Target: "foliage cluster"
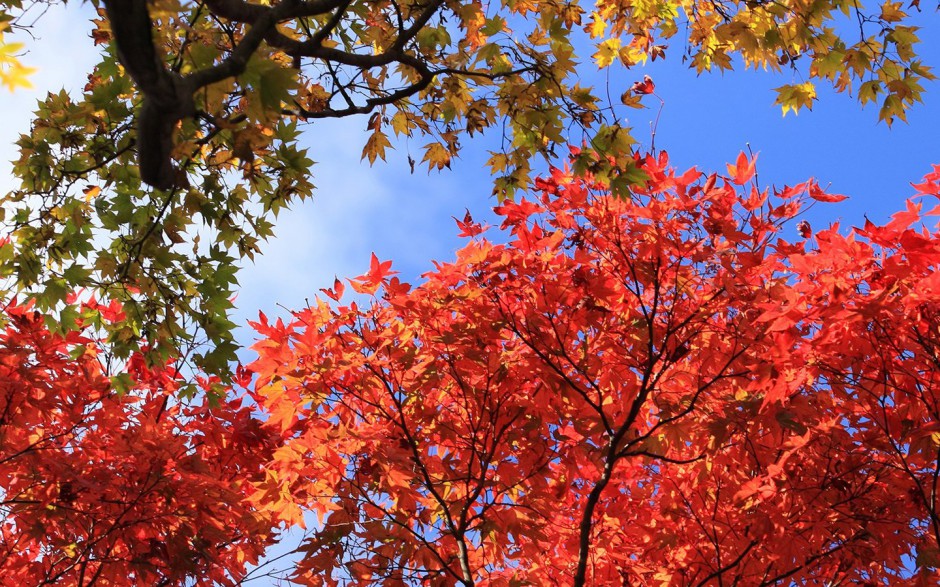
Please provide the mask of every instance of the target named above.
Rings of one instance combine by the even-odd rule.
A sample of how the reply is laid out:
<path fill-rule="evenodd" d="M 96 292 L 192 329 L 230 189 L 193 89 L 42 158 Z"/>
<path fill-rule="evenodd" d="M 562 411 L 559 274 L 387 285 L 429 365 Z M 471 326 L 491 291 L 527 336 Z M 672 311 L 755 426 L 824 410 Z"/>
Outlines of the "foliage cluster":
<path fill-rule="evenodd" d="M 601 1 L 588 5 L 550 0 L 504 0 L 495 4 L 472 0 L 284 0 L 262 4 L 235 0 L 95 0 L 100 13 L 92 37 L 103 53 L 80 96 L 52 93 L 41 103 L 31 131 L 20 139 L 14 171 L 19 187 L 4 197 L 3 222 L 15 245 L 0 267 L 0 273 L 50 317 L 63 313 L 58 327 L 68 327 L 77 308 L 64 302 L 69 292 L 83 289 L 123 303 L 126 319 L 110 326 L 110 350 L 123 359 L 146 344 L 156 365 L 175 355 L 189 357 L 196 367 L 227 379 L 235 351 L 230 315 L 238 262 L 252 259 L 273 231 L 273 219 L 281 210 L 312 195 L 311 160 L 297 142 L 300 125 L 320 118 L 367 114 L 370 134 L 361 155 L 371 163 L 384 158 L 395 137 L 415 145 L 414 159 L 430 169 L 446 169 L 467 139 L 494 127 L 504 138 L 489 160 L 495 192 L 504 198 L 528 187 L 533 157 L 552 157 L 569 142 L 590 144 L 576 164 L 622 195 L 641 177 L 632 159 L 633 138 L 622 124 L 624 108 L 640 106 L 645 91 L 590 85 L 591 69 L 615 72 L 676 52 L 697 72 L 729 69 L 736 59 L 746 67 L 797 71 L 805 81 L 777 89 L 783 112 L 812 106 L 817 81 L 856 94 L 861 102 L 879 102 L 881 119 L 891 122 L 921 98 L 923 81 L 934 77 L 916 55 L 917 29 L 903 4 L 889 0 L 868 8 L 850 1 L 655 0 Z M 44 1 L 2 0 L 0 19 L 17 28 L 21 10 L 43 9 Z M 13 63 L 3 83 L 21 84 L 23 70 Z"/>
<path fill-rule="evenodd" d="M 217 405 L 178 401 L 174 365 L 148 369 L 139 353 L 129 364 L 127 389 L 116 391 L 102 373 L 99 345 L 88 333 L 50 333 L 32 307 L 11 306 L 2 340 L 2 572 L 26 583 L 122 584 L 127 577 L 164 585 L 240 583 L 280 527 L 313 525 L 295 567 L 266 572 L 305 585 L 489 585 L 934 584 L 940 556 L 940 506 L 935 488 L 940 472 L 940 281 L 940 233 L 924 230 L 921 204 L 913 201 L 886 225 L 816 231 L 798 218 L 808 203 L 843 200 L 812 182 L 772 191 L 756 186 L 753 161 L 742 155 L 724 177 L 670 169 L 665 154 L 636 158 L 649 180 L 626 201 L 593 180 L 559 168 L 536 183 L 537 197 L 504 203 L 499 210 L 509 242 L 495 245 L 469 216 L 457 224 L 467 242 L 451 263 L 441 263 L 415 287 L 399 281 L 389 263 L 374 258 L 370 272 L 332 287 L 288 323 L 258 319 L 258 360 L 237 372 L 237 382 L 253 409 L 236 399 Z M 940 197 L 939 167 L 916 187 L 922 197 Z M 84 304 L 119 321 L 120 305 Z"/>
<path fill-rule="evenodd" d="M 755 185 L 753 162 L 742 155 L 723 180 L 694 171 L 675 173 L 663 154 L 638 159 L 649 180 L 629 201 L 615 197 L 592 181 L 559 169 L 536 183 L 540 198 L 505 203 L 499 210 L 511 242 L 495 245 L 469 217 L 460 224 L 469 241 L 452 264 L 439 264 L 416 288 L 400 282 L 376 259 L 370 272 L 348 283 L 356 292 L 374 296 L 372 305 L 342 304 L 340 283 L 312 308 L 297 312 L 291 324 L 259 322 L 257 399 L 294 452 L 267 490 L 282 519 L 297 523 L 302 511 L 313 510 L 322 526 L 304 547 L 295 578 L 305 584 L 612 585 L 930 584 L 936 580 L 938 444 L 938 234 L 920 230 L 920 205 L 913 203 L 883 228 L 872 225 L 844 234 L 793 225 L 806 202 L 842 200 L 811 182 L 770 193 Z M 940 196 L 940 169 L 918 187 L 923 195 Z M 804 233 L 789 243 L 788 231 Z"/>
<path fill-rule="evenodd" d="M 229 584 L 244 573 L 245 564 L 256 564 L 275 535 L 270 522 L 247 501 L 275 447 L 276 436 L 266 431 L 251 409 L 236 398 L 215 406 L 181 403 L 175 395 L 179 388 L 179 374 L 171 364 L 149 368 L 140 353 L 131 357 L 121 379 L 126 387 L 118 392 L 103 369 L 101 346 L 87 331 L 71 330 L 65 335 L 48 331 L 41 314 L 32 305 L 8 305 L 4 311 L 5 327 L 0 337 L 0 572 L 9 585 L 182 585 L 195 576 L 203 584 Z M 81 307 L 119 321 L 122 311 L 116 302 L 102 306 L 92 300 Z"/>
<path fill-rule="evenodd" d="M 665 151 L 642 156 L 618 119 L 656 89 L 648 77 L 628 87 L 592 87 L 585 68 L 618 72 L 678 51 L 696 72 L 732 67 L 790 68 L 806 77 L 776 90 L 783 113 L 812 106 L 818 81 L 880 105 L 880 120 L 902 119 L 933 75 L 916 55 L 917 29 L 902 3 L 786 0 L 598 0 L 590 5 L 550 0 L 198 0 L 92 0 L 101 59 L 80 95 L 49 93 L 19 145 L 14 187 L 0 205 L 0 303 L 0 574 L 15 585 L 238 585 L 261 575 L 314 585 L 934 585 L 940 576 L 940 232 L 925 227 L 924 203 L 940 197 L 940 166 L 915 186 L 919 195 L 886 224 L 816 230 L 800 215 L 817 202 L 840 202 L 813 181 L 773 190 L 758 186 L 754 159 L 742 154 L 722 175 L 671 169 Z M 303 125 L 319 118 L 368 115 L 363 160 L 384 160 L 395 136 L 405 143 L 412 168 L 446 169 L 471 135 L 502 132 L 503 143 L 489 155 L 502 237 L 467 216 L 457 223 L 466 246 L 411 286 L 375 255 L 367 274 L 341 282 L 285 321 L 258 317 L 255 362 L 235 368 L 231 313 L 239 263 L 258 255 L 278 213 L 313 193 L 309 158 L 297 139 Z M 22 15 L 51 2 L 0 0 L 0 85 L 27 85 L 29 72 L 7 35 L 27 26 Z M 286 528 L 309 527 L 285 569 L 261 559 Z M 529 184 L 535 157 L 556 162 L 571 141 L 568 164 Z"/>

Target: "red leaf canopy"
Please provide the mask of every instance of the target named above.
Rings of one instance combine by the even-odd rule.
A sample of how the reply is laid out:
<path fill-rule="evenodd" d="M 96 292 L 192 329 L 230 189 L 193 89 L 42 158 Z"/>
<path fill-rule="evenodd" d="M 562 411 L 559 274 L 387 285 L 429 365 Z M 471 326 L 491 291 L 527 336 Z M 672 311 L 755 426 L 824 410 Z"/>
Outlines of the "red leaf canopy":
<path fill-rule="evenodd" d="M 931 272 L 939 259 L 935 234 L 893 231 L 890 244 L 862 243 L 860 233 L 817 232 L 814 241 L 786 242 L 783 235 L 804 232 L 788 226 L 808 199 L 830 201 L 813 182 L 768 193 L 753 185 L 753 162 L 742 156 L 723 182 L 692 170 L 678 175 L 663 155 L 637 160 L 650 180 L 627 200 L 610 196 L 601 185 L 558 169 L 537 183 L 538 197 L 500 206 L 509 242 L 497 244 L 468 219 L 461 228 L 470 239 L 452 263 L 440 264 L 415 288 L 388 277 L 385 265 L 350 283 L 381 287 L 369 303 L 315 304 L 286 324 L 259 322 L 256 398 L 271 415 L 267 425 L 285 439 L 261 494 L 271 512 L 292 523 L 308 510 L 319 516 L 316 532 L 303 546 L 294 579 L 308 585 L 632 585 L 913 584 L 933 581 L 937 455 L 940 421 L 935 387 L 938 279 Z M 889 334 L 905 342 L 889 347 Z"/>

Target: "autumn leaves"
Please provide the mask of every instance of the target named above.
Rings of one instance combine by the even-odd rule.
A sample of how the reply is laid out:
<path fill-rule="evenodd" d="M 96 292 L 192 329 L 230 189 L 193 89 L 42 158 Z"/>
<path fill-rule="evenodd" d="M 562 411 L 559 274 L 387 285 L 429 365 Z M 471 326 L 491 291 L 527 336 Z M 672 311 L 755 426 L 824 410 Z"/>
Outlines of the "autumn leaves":
<path fill-rule="evenodd" d="M 119 379 L 109 378 L 101 321 L 122 321 L 125 308 L 71 295 L 68 301 L 80 307 L 74 330 L 52 332 L 31 305 L 10 305 L 0 343 L 0 480 L 3 484 L 0 571 L 20 584 L 233 584 L 264 572 L 305 585 L 771 585 L 785 583 L 931 585 L 940 556 L 940 516 L 935 488 L 940 468 L 940 403 L 936 391 L 940 366 L 940 239 L 921 225 L 926 217 L 917 199 L 884 226 L 806 231 L 796 221 L 807 202 L 839 200 L 812 182 L 774 190 L 756 188 L 754 161 L 742 154 L 723 177 L 671 169 L 665 152 L 634 160 L 648 179 L 626 199 L 613 196 L 593 176 L 557 168 L 536 183 L 533 197 L 501 204 L 502 237 L 466 216 L 457 223 L 468 243 L 413 287 L 374 255 L 367 274 L 337 283 L 287 321 L 258 320 L 257 360 L 234 371 L 235 387 L 199 376 L 200 396 L 186 397 L 178 365 L 134 353 Z M 251 569 L 286 527 L 307 527 L 295 564 Z M 940 174 L 932 173 L 916 186 L 920 197 L 940 196 Z"/>
<path fill-rule="evenodd" d="M 292 324 L 259 322 L 254 396 L 285 443 L 263 487 L 280 519 L 293 523 L 305 508 L 318 520 L 294 577 L 299 584 L 622 585 L 693 585 L 871 581 L 914 585 L 932 581 L 937 519 L 931 487 L 936 472 L 935 323 L 937 238 L 916 228 L 921 217 L 916 204 L 892 224 L 844 235 L 833 229 L 817 232 L 814 241 L 789 242 L 802 204 L 836 199 L 811 183 L 770 193 L 753 188 L 753 161 L 741 156 L 725 179 L 672 171 L 664 154 L 637 160 L 650 179 L 628 201 L 612 197 L 589 178 L 558 169 L 539 181 L 537 199 L 503 203 L 499 210 L 510 241 L 495 245 L 470 217 L 457 222 L 469 242 L 452 263 L 442 264 L 414 288 L 388 277 L 389 267 L 373 258 L 371 272 L 349 283 L 369 286 L 372 302 L 345 301 L 340 284 L 326 293 L 333 300 L 296 312 Z M 936 177 L 920 190 L 936 192 Z"/>

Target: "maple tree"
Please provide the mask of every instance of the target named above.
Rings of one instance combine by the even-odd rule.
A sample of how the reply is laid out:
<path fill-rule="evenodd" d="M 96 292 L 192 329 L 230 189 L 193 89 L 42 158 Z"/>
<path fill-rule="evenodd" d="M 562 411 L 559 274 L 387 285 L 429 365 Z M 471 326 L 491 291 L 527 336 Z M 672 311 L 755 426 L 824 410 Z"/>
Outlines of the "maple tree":
<path fill-rule="evenodd" d="M 371 163 L 384 158 L 395 137 L 427 137 L 413 157 L 432 170 L 446 168 L 466 138 L 493 127 L 502 128 L 504 148 L 490 154 L 496 192 L 507 197 L 528 185 L 533 156 L 550 157 L 580 129 L 590 146 L 580 163 L 621 193 L 641 178 L 630 157 L 633 141 L 618 109 L 637 106 L 653 85 L 590 87 L 589 70 L 627 68 L 674 53 L 698 72 L 730 68 L 736 58 L 746 67 L 797 70 L 805 81 L 780 87 L 777 100 L 785 111 L 809 107 L 815 99 L 814 83 L 821 81 L 881 106 L 879 117 L 890 122 L 921 98 L 921 82 L 934 76 L 916 55 L 917 27 L 908 13 L 920 8 L 890 1 L 867 8 L 852 2 L 682 0 L 580 3 L 531 0 L 486 4 L 480 1 L 298 0 L 253 3 L 240 0 L 101 0 L 92 37 L 103 53 L 80 96 L 53 92 L 40 104 L 31 132 L 21 138 L 14 173 L 21 186 L 4 198 L 4 221 L 17 246 L 1 271 L 22 295 L 31 295 L 42 312 L 59 312 L 69 292 L 87 288 L 128 308 L 126 320 L 113 325 L 110 348 L 124 359 L 145 341 L 159 363 L 172 356 L 190 356 L 198 367 L 226 376 L 236 350 L 230 317 L 238 262 L 253 258 L 273 231 L 273 215 L 312 194 L 311 161 L 297 142 L 300 125 L 320 118 L 367 114 L 370 133 L 362 154 Z M 0 22 L 16 30 L 19 13 L 44 2 L 0 1 Z M 0 81 L 9 85 L 22 84 L 25 71 L 15 65 Z M 0 44 L 0 73 L 11 47 Z M 70 325 L 75 308 L 68 308 L 60 324 Z"/>
<path fill-rule="evenodd" d="M 275 437 L 263 429 L 246 404 L 234 397 L 211 408 L 206 403 L 187 403 L 174 396 L 181 378 L 173 365 L 147 367 L 141 354 L 134 355 L 122 371 L 123 389 L 113 387 L 92 327 L 94 315 L 120 320 L 121 306 L 86 300 L 84 327 L 61 335 L 47 330 L 42 315 L 29 305 L 6 305 L 2 317 L 4 326 L 0 336 L 0 572 L 6 585 L 232 585 L 246 576 L 247 566 L 256 563 L 275 533 L 270 517 L 262 515 L 247 500 L 275 446 Z"/>
<path fill-rule="evenodd" d="M 535 198 L 504 202 L 498 209 L 507 238 L 490 239 L 493 230 L 466 216 L 457 223 L 468 244 L 413 287 L 397 278 L 390 262 L 373 257 L 368 273 L 335 285 L 288 322 L 258 319 L 257 361 L 237 371 L 237 385 L 216 403 L 180 399 L 182 379 L 174 363 L 152 364 L 139 352 L 117 369 L 103 350 L 104 320 L 121 322 L 125 308 L 71 293 L 77 327 L 56 332 L 32 304 L 6 306 L 0 340 L 0 570 L 18 584 L 240 584 L 284 527 L 312 526 L 293 567 L 269 575 L 308 585 L 620 585 L 935 584 L 940 563 L 940 420 L 936 384 L 940 339 L 940 233 L 924 228 L 923 198 L 940 198 L 940 166 L 915 187 L 921 197 L 881 227 L 871 223 L 845 234 L 836 226 L 818 231 L 799 218 L 807 203 L 841 201 L 812 182 L 771 191 L 757 187 L 754 160 L 742 154 L 723 176 L 670 169 L 665 153 L 635 158 L 648 180 L 624 200 L 589 175 L 558 168 L 534 185 Z"/>
<path fill-rule="evenodd" d="M 940 566 L 940 496 L 937 491 L 940 472 L 940 407 L 937 386 L 940 362 L 940 295 L 938 270 L 940 238 L 921 224 L 924 202 L 908 201 L 905 211 L 898 212 L 882 227 L 868 221 L 848 239 L 838 234 L 837 227 L 815 234 L 817 249 L 807 256 L 796 254 L 789 256 L 794 285 L 779 313 L 800 313 L 802 330 L 810 333 L 789 358 L 802 374 L 817 380 L 839 405 L 840 426 L 848 428 L 857 443 L 866 447 L 869 456 L 858 472 L 868 476 L 882 467 L 891 472 L 892 512 L 911 511 L 910 529 L 915 531 L 917 567 L 936 569 Z M 915 187 L 920 195 L 940 198 L 940 165 Z M 935 216 L 940 210 L 935 208 L 929 212 Z"/>
<path fill-rule="evenodd" d="M 880 106 L 879 117 L 890 123 L 918 101 L 931 72 L 916 56 L 917 30 L 901 3 L 676 0 L 595 3 L 291 0 L 277 2 L 101 0 L 93 37 L 103 54 L 81 95 L 53 93 L 42 101 L 13 168 L 20 187 L 4 197 L 0 273 L 7 281 L 0 345 L 0 571 L 18 584 L 238 584 L 286 526 L 312 526 L 286 576 L 299 584 L 472 585 L 936 584 L 940 555 L 940 407 L 935 394 L 940 338 L 937 233 L 924 230 L 918 202 L 883 226 L 868 224 L 848 234 L 795 222 L 807 201 L 839 201 L 812 182 L 767 193 L 754 180 L 754 161 L 742 155 L 722 177 L 670 170 L 665 154 L 638 156 L 618 108 L 638 107 L 656 89 L 652 78 L 623 78 L 623 87 L 592 88 L 583 68 L 626 68 L 679 51 L 697 72 L 732 67 L 792 68 L 806 78 L 776 90 L 784 113 L 812 106 L 820 79 Z M 427 137 L 411 162 L 446 169 L 466 138 L 499 127 L 506 141 L 489 159 L 509 243 L 495 244 L 469 215 L 459 223 L 468 245 L 412 288 L 375 256 L 368 274 L 335 286 L 287 323 L 258 319 L 258 361 L 236 372 L 230 312 L 238 262 L 258 254 L 278 212 L 312 194 L 311 162 L 297 141 L 301 125 L 320 118 L 368 114 L 363 160 L 383 160 L 395 137 Z M 0 0 L 0 83 L 13 89 L 29 82 L 16 45 L 5 40 L 21 9 L 44 3 Z M 554 158 L 575 128 L 585 145 L 524 198 L 534 157 Z M 940 196 L 940 169 L 916 186 L 922 196 Z M 200 375 L 184 378 L 191 357 Z"/>
<path fill-rule="evenodd" d="M 561 168 L 535 183 L 536 198 L 503 203 L 498 210 L 510 241 L 497 245 L 469 215 L 457 223 L 468 241 L 452 263 L 438 263 L 416 288 L 400 281 L 388 262 L 373 257 L 370 272 L 333 287 L 287 323 L 259 318 L 254 397 L 283 443 L 260 490 L 265 509 L 291 525 L 316 515 L 315 533 L 297 549 L 303 555 L 290 580 L 307 585 L 680 585 L 935 584 L 940 551 L 937 482 L 940 465 L 940 424 L 937 394 L 940 234 L 923 229 L 920 204 L 913 203 L 884 227 L 870 225 L 843 236 L 835 226 L 819 232 L 798 218 L 807 202 L 844 200 L 812 182 L 772 191 L 756 187 L 754 162 L 742 154 L 724 177 L 671 170 L 663 153 L 636 159 L 649 180 L 628 199 L 614 197 L 604 185 Z M 940 167 L 918 187 L 921 195 L 940 197 Z"/>

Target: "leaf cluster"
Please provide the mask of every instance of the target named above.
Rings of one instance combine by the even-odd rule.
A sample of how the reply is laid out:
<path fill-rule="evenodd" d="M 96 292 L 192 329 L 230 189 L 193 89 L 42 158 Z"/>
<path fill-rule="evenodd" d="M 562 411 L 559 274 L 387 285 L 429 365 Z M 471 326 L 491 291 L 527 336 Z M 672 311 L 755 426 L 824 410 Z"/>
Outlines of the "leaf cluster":
<path fill-rule="evenodd" d="M 453 585 L 632 584 L 659 585 L 859 583 L 928 584 L 935 579 L 936 518 L 932 484 L 940 467 L 936 447 L 934 311 L 939 236 L 912 227 L 921 217 L 915 205 L 890 224 L 843 236 L 834 228 L 790 242 L 784 232 L 809 202 L 839 200 L 811 182 L 770 192 L 755 185 L 753 161 L 742 155 L 725 178 L 672 170 L 664 154 L 636 160 L 647 179 L 628 199 L 613 196 L 604 184 L 559 168 L 536 183 L 537 198 L 504 203 L 499 211 L 510 242 L 495 245 L 469 216 L 458 223 L 468 241 L 452 263 L 440 263 L 416 288 L 402 282 L 376 257 L 369 272 L 346 283 L 372 302 L 346 301 L 341 281 L 288 323 L 259 319 L 254 394 L 287 447 L 257 498 L 287 523 L 298 524 L 306 511 L 317 516 L 317 530 L 297 551 L 303 555 L 291 579 L 304 585 Z"/>
<path fill-rule="evenodd" d="M 940 473 L 937 379 L 940 341 L 939 233 L 925 229 L 923 204 L 913 201 L 882 227 L 869 223 L 846 234 L 836 226 L 814 232 L 805 220 L 793 225 L 808 204 L 845 199 L 808 182 L 771 191 L 757 187 L 754 160 L 741 155 L 724 176 L 671 169 L 665 153 L 633 161 L 645 178 L 628 199 L 613 194 L 606 180 L 560 168 L 535 183 L 535 197 L 506 202 L 498 209 L 508 239 L 491 242 L 488 228 L 467 215 L 457 223 L 467 242 L 451 263 L 440 263 L 415 287 L 400 281 L 389 262 L 373 256 L 368 273 L 336 284 L 288 322 L 258 318 L 257 361 L 236 371 L 237 385 L 214 403 L 179 399 L 180 372 L 174 364 L 151 365 L 141 352 L 131 356 L 122 375 L 110 378 L 98 326 L 51 332 L 32 305 L 8 305 L 0 340 L 0 571 L 20 583 L 238 584 L 281 526 L 310 526 L 291 569 L 261 572 L 302 585 L 460 585 L 623 584 L 673 585 L 882 584 L 920 586 L 936 584 L 940 529 L 935 483 Z M 123 304 L 71 296 L 80 324 L 125 321 Z M 940 197 L 940 167 L 915 186 L 920 196 Z M 204 391 L 220 382 L 200 378 Z M 574 148 L 572 163 L 586 156 Z"/>
<path fill-rule="evenodd" d="M 4 325 L 0 338 L 0 570 L 9 585 L 106 585 L 129 584 L 166 585 L 236 585 L 273 540 L 274 523 L 248 504 L 252 483 L 263 478 L 262 464 L 271 457 L 275 437 L 265 431 L 238 398 L 210 406 L 204 402 L 182 402 L 176 395 L 182 380 L 172 363 L 148 368 L 141 353 L 131 357 L 121 377 L 111 380 L 103 367 L 102 346 L 89 330 L 60 334 L 47 330 L 41 315 L 32 305 L 8 305 L 3 312 Z M 119 319 L 120 305 L 111 302 L 97 311 Z M 95 301 L 83 309 L 97 310 Z"/>
<path fill-rule="evenodd" d="M 449 167 L 467 138 L 497 126 L 504 140 L 488 161 L 496 194 L 504 198 L 528 187 L 533 157 L 552 157 L 560 145 L 583 141 L 590 147 L 576 164 L 621 194 L 643 179 L 632 159 L 633 140 L 615 106 L 604 99 L 613 88 L 593 88 L 577 55 L 593 52 L 592 65 L 617 72 L 663 56 L 671 43 L 696 71 L 730 68 L 737 57 L 748 67 L 801 70 L 808 80 L 778 90 L 784 112 L 810 106 L 815 99 L 814 80 L 825 80 L 841 91 L 857 91 L 861 102 L 881 101 L 881 117 L 890 123 L 921 97 L 921 83 L 933 75 L 916 57 L 917 29 L 900 5 L 889 1 L 871 11 L 851 2 L 667 0 L 595 3 L 591 6 L 535 0 L 504 0 L 496 5 L 454 0 L 290 0 L 253 4 L 242 0 L 94 2 L 100 12 L 91 39 L 105 49 L 81 96 L 50 94 L 40 105 L 31 131 L 21 138 L 14 173 L 20 187 L 4 197 L 4 225 L 14 244 L 0 272 L 10 280 L 8 290 L 34 297 L 42 311 L 75 313 L 61 302 L 67 292 L 84 289 L 127 306 L 127 323 L 115 324 L 111 340 L 118 355 L 125 357 L 146 342 L 158 363 L 173 355 L 193 356 L 198 367 L 223 374 L 234 353 L 230 315 L 238 263 L 250 260 L 273 231 L 274 215 L 311 194 L 310 159 L 296 141 L 301 126 L 321 118 L 367 114 L 369 134 L 361 156 L 373 164 L 397 144 L 425 137 L 412 160 L 437 170 Z M 19 12 L 45 3 L 5 2 L 0 10 L 15 28 Z M 624 81 L 624 104 L 637 107 L 646 91 L 633 95 Z M 24 70 L 15 66 L 7 83 L 21 83 Z M 858 27 L 835 26 L 847 14 Z"/>

